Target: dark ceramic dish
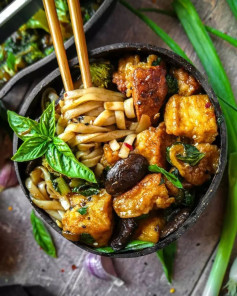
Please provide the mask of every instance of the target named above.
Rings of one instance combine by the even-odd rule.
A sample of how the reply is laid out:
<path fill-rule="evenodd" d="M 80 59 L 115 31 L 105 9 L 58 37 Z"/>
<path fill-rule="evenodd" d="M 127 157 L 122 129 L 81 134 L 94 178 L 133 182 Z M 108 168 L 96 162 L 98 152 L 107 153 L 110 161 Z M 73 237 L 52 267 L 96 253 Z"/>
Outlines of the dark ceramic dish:
<path fill-rule="evenodd" d="M 219 126 L 219 135 L 217 139 L 217 144 L 220 148 L 220 158 L 218 171 L 213 178 L 209 185 L 200 192 L 198 202 L 188 218 L 178 229 L 168 236 L 158 242 L 155 246 L 137 251 L 131 251 L 124 253 L 101 254 L 90 247 L 76 242 L 72 242 L 76 245 L 85 250 L 93 253 L 111 257 L 120 257 L 127 258 L 143 256 L 151 253 L 166 246 L 177 239 L 190 227 L 196 222 L 214 195 L 220 183 L 226 164 L 227 143 L 226 132 L 226 126 L 224 121 L 222 121 Z M 169 50 L 149 45 L 124 43 L 120 43 L 103 47 L 93 50 L 89 54 L 92 59 L 103 58 L 113 60 L 118 60 L 122 55 L 129 54 L 136 54 L 143 55 L 156 54 L 175 66 L 182 67 L 193 75 L 199 82 L 208 96 L 209 96 L 215 108 L 216 116 L 218 118 L 223 115 L 216 97 L 206 78 L 204 78 L 197 69 L 182 58 Z M 42 92 L 48 87 L 54 87 L 59 93 L 63 88 L 58 86 L 62 85 L 59 69 L 56 69 L 36 86 L 23 105 L 20 111 L 20 115 L 36 118 L 39 114 L 35 111 L 40 109 L 40 103 Z M 26 163 L 15 163 L 15 167 L 18 179 L 23 191 L 30 202 L 29 194 L 24 184 L 26 177 L 25 175 Z M 32 205 L 33 207 L 46 222 L 61 235 L 61 230 L 51 218 L 42 210 L 33 204 Z M 19 139 L 14 134 L 14 153 L 20 144 Z M 71 69 L 78 63 L 77 58 L 70 61 Z"/>
<path fill-rule="evenodd" d="M 29 66 L 25 68 L 20 71 L 7 82 L 0 90 L 0 99 L 2 99 L 12 88 L 18 82 L 23 79 L 25 80 L 29 78 L 31 79 L 38 76 L 36 75 L 40 69 L 41 74 L 47 74 L 57 67 L 57 62 L 56 57 L 54 52 L 49 55 Z M 84 30 L 87 38 L 87 40 L 95 34 L 110 15 L 113 8 L 115 7 L 117 0 L 104 0 L 104 1 L 95 13 L 84 26 Z M 75 56 L 74 37 L 70 37 L 64 44 L 66 50 L 69 57 Z"/>

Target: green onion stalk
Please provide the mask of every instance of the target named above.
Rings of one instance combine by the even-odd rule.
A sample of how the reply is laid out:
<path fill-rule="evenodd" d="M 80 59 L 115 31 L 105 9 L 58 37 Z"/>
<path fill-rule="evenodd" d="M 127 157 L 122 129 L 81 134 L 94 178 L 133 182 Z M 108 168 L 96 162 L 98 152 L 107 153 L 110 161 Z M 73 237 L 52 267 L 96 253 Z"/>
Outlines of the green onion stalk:
<path fill-rule="evenodd" d="M 237 172 L 236 168 L 237 162 L 237 125 L 236 112 L 232 109 L 228 108 L 220 99 L 220 103 L 226 120 L 228 135 L 228 165 L 229 189 L 226 212 L 221 236 L 213 266 L 210 275 L 203 293 L 203 296 L 215 296 L 219 295 L 225 273 L 227 268 L 237 232 Z M 223 98 L 231 104 L 236 107 L 236 103 L 232 89 L 228 78 L 219 58 L 215 48 L 206 30 L 193 5 L 190 0 L 174 0 L 173 5 L 175 11 L 200 59 L 209 78 L 209 80 L 214 90 L 219 97 Z"/>
<path fill-rule="evenodd" d="M 236 47 L 237 47 L 237 39 L 215 28 L 205 25 L 206 30 L 210 33 L 226 41 L 232 45 Z M 165 10 L 154 8 L 148 8 L 144 7 L 146 8 L 140 8 L 139 11 L 144 12 L 152 12 L 156 13 L 161 14 L 175 18 L 177 18 L 177 17 L 174 11 L 170 10 Z"/>
<path fill-rule="evenodd" d="M 230 8 L 237 19 L 237 4 L 236 0 L 226 0 L 230 7 Z"/>

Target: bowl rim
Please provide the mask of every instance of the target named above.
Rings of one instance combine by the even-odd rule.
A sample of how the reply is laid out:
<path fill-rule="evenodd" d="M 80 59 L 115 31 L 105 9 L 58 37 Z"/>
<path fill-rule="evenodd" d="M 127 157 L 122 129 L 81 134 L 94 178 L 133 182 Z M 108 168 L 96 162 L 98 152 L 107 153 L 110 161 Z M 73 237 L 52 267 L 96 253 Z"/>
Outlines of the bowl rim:
<path fill-rule="evenodd" d="M 4 98 L 4 97 L 12 88 L 16 83 L 22 79 L 27 77 L 32 73 L 33 73 L 37 72 L 39 68 L 42 68 L 47 66 L 52 63 L 55 63 L 54 67 L 55 66 L 57 65 L 56 56 L 54 50 L 53 52 L 36 62 L 26 67 L 18 72 L 8 81 L 0 88 L 0 98 Z M 84 29 L 86 36 L 90 35 L 90 34 L 98 29 L 98 27 L 96 27 L 97 23 L 101 21 L 104 15 L 113 8 L 117 2 L 117 0 L 104 0 L 102 4 L 100 6 L 88 21 L 84 24 Z M 70 50 L 72 47 L 74 43 L 74 37 L 72 36 L 64 42 L 64 46 L 66 51 Z"/>
<path fill-rule="evenodd" d="M 70 241 L 71 242 L 84 250 L 99 255 L 114 258 L 129 258 L 142 256 L 150 254 L 158 250 L 163 248 L 172 242 L 176 240 L 188 229 L 195 223 L 204 211 L 217 190 L 222 178 L 225 168 L 227 160 L 227 133 L 225 119 L 219 124 L 220 144 L 220 156 L 218 170 L 214 176 L 206 192 L 202 197 L 202 199 L 193 210 L 183 224 L 175 231 L 151 247 L 146 248 L 142 250 L 119 253 L 101 253 L 90 247 L 79 243 Z M 98 58 L 102 55 L 114 54 L 119 51 L 122 53 L 137 52 L 137 54 L 146 52 L 148 54 L 158 54 L 165 56 L 169 59 L 173 60 L 182 67 L 189 72 L 196 78 L 203 88 L 214 106 L 216 115 L 217 118 L 224 115 L 218 102 L 217 97 L 208 82 L 208 79 L 201 74 L 194 66 L 184 59 L 170 50 L 152 45 L 139 43 L 118 43 L 104 46 L 89 51 L 89 58 Z M 60 76 L 59 68 L 57 68 L 48 75 L 38 84 L 35 87 L 26 99 L 21 108 L 19 114 L 24 116 L 28 110 L 35 97 L 47 86 Z M 16 161 L 14 164 L 19 183 L 25 195 L 33 207 L 45 222 L 55 230 L 62 236 L 61 230 L 51 218 L 42 210 L 34 205 L 30 199 L 29 195 L 22 181 L 19 170 L 18 164 Z M 19 142 L 17 137 L 14 133 L 13 144 L 13 148 L 14 154 L 17 149 Z M 70 68 L 79 63 L 77 57 L 76 57 L 69 61 Z"/>

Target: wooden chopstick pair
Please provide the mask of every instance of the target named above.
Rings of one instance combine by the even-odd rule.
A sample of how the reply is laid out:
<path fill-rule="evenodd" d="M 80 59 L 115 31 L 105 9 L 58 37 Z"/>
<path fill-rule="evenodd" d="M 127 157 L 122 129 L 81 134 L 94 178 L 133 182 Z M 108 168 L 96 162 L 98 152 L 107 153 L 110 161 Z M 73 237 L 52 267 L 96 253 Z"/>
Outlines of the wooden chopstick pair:
<path fill-rule="evenodd" d="M 54 0 L 43 0 L 43 2 L 50 31 L 52 38 L 55 51 L 59 67 L 65 90 L 65 91 L 69 91 L 74 89 L 68 62 L 65 50 L 64 45 L 63 39 L 57 14 L 55 5 Z M 92 86 L 90 71 L 88 55 L 86 41 L 83 27 L 83 23 L 80 5 L 79 0 L 67 0 L 68 4 L 71 21 L 75 42 L 81 73 L 84 89 Z"/>

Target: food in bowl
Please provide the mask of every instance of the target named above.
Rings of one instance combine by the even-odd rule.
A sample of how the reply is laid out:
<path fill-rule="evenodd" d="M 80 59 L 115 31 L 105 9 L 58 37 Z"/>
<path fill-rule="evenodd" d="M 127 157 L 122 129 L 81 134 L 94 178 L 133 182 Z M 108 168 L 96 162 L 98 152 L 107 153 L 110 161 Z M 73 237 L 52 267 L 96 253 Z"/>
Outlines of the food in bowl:
<path fill-rule="evenodd" d="M 30 19 L 15 32 L 2 44 L 0 44 L 0 88 L 15 75 L 21 70 L 51 54 L 54 50 L 52 40 L 46 18 L 45 12 L 43 9 L 39 9 Z M 67 1 L 63 0 L 56 0 L 55 3 L 57 13 L 64 41 L 69 39 L 73 35 L 68 8 Z M 103 2 L 103 0 L 81 0 L 81 8 L 84 25 L 92 17 Z M 7 6 L 12 1 L 4 1 Z M 1 11 L 1 4 L 0 9 Z"/>
<path fill-rule="evenodd" d="M 38 134 L 42 134 L 44 140 L 40 145 L 36 145 L 41 158 L 28 164 L 26 186 L 35 205 L 46 211 L 62 230 L 63 235 L 67 238 L 93 247 L 102 252 L 121 252 L 128 250 L 132 243 L 144 242 L 153 245 L 177 229 L 187 218 L 190 211 L 198 202 L 198 193 L 201 187 L 209 183 L 218 169 L 220 152 L 216 140 L 218 129 L 214 107 L 198 82 L 193 76 L 182 68 L 175 67 L 167 61 L 153 54 L 145 57 L 137 55 L 124 56 L 116 63 L 108 61 L 95 62 L 91 66 L 92 79 L 95 87 L 65 92 L 60 99 L 53 89 L 47 89 L 43 95 L 42 106 L 46 109 L 38 122 L 30 121 L 30 127 L 25 125 L 25 119 L 13 119 L 18 116 L 10 111 L 9 116 L 10 124 L 20 138 L 32 146 L 29 153 L 31 158 L 34 145 L 31 139 L 36 139 Z M 13 160 L 20 161 L 27 159 L 20 147 Z M 47 98 L 54 102 L 48 105 Z"/>

